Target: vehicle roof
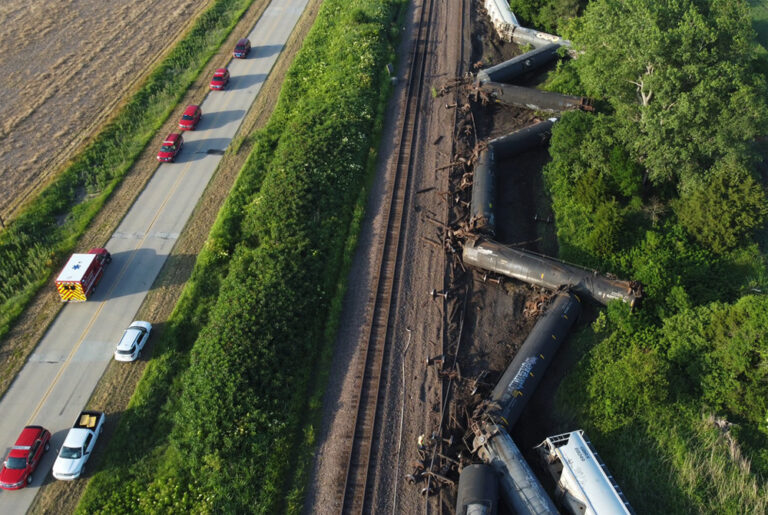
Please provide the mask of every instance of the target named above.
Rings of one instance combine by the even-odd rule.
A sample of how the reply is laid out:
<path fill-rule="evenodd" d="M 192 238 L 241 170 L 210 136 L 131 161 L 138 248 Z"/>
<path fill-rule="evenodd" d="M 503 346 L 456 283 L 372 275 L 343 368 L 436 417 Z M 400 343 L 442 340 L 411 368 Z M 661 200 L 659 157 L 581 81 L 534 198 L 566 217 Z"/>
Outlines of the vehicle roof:
<path fill-rule="evenodd" d="M 223 74 L 229 73 L 227 68 L 220 68 L 215 70 L 214 75 Z"/>
<path fill-rule="evenodd" d="M 64 447 L 78 448 L 83 447 L 85 441 L 88 435 L 92 433 L 92 431 L 88 429 L 82 428 L 71 428 L 68 433 L 63 444 Z"/>
<path fill-rule="evenodd" d="M 15 444 L 14 447 L 27 446 L 31 446 L 44 430 L 41 426 L 26 426 L 22 431 Z"/>
<path fill-rule="evenodd" d="M 238 47 L 240 45 L 247 44 L 249 43 L 249 39 L 247 38 L 241 38 L 237 43 Z"/>
<path fill-rule="evenodd" d="M 198 105 L 188 105 L 185 110 L 183 114 L 186 115 L 192 115 L 196 112 L 199 107 Z"/>
<path fill-rule="evenodd" d="M 117 350 L 130 350 L 133 344 L 137 342 L 142 333 L 140 329 L 134 327 L 130 327 L 125 330 L 121 339 L 117 346 Z"/>
<path fill-rule="evenodd" d="M 73 254 L 68 261 L 56 280 L 59 281 L 81 281 L 85 273 L 89 268 L 91 264 L 96 258 L 96 254 Z"/>
<path fill-rule="evenodd" d="M 16 442 L 9 452 L 8 456 L 11 457 L 26 458 L 28 455 L 31 448 L 35 441 L 41 434 L 44 429 L 39 426 L 27 426 L 22 431 Z"/>
<path fill-rule="evenodd" d="M 163 143 L 164 144 L 173 144 L 177 142 L 181 137 L 181 135 L 177 133 L 170 133 L 165 139 Z"/>

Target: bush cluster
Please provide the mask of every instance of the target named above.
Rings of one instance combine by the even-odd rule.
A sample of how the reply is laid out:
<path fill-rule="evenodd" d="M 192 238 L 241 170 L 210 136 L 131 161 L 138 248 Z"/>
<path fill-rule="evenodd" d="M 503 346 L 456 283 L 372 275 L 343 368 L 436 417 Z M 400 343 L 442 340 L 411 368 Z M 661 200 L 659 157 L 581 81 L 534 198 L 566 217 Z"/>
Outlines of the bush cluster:
<path fill-rule="evenodd" d="M 764 66 L 757 61 L 749 11 L 745 2 L 651 1 L 594 0 L 582 16 L 567 24 L 566 35 L 581 55 L 558 70 L 550 84 L 597 98 L 601 114 L 569 112 L 554 126 L 545 178 L 552 198 L 562 257 L 644 282 L 646 298 L 641 309 L 631 314 L 624 306 L 610 305 L 576 341 L 585 354 L 558 392 L 562 411 L 586 428 L 638 511 L 689 510 L 704 512 L 757 512 L 765 509 L 765 487 L 759 479 L 768 473 L 768 411 L 767 396 L 768 338 L 766 331 L 766 259 L 758 243 L 765 238 L 766 192 L 756 165 L 761 158 L 756 141 L 767 130 Z"/>

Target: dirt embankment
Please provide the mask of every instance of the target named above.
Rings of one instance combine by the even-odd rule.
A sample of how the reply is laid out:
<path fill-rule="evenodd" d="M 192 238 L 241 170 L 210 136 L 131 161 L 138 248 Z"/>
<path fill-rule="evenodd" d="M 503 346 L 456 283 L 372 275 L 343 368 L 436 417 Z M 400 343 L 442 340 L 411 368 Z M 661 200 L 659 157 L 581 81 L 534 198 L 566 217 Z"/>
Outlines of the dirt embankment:
<path fill-rule="evenodd" d="M 19 208 L 53 177 L 84 143 L 88 141 L 188 27 L 190 21 L 211 4 L 212 0 L 181 0 L 169 3 L 158 0 L 122 0 L 107 2 L 100 0 L 57 1 L 35 0 L 4 0 L 0 8 L 3 29 L 0 33 L 0 97 L 4 99 L 0 106 L 0 187 L 5 193 L 0 199 L 0 215 L 6 221 L 17 214 Z"/>

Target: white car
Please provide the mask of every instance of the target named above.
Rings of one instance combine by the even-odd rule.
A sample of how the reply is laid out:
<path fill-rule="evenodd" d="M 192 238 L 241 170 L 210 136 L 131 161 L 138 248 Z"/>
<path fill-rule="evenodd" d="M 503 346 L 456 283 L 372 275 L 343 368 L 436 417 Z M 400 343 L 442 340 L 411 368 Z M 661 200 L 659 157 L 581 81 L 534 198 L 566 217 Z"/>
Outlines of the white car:
<path fill-rule="evenodd" d="M 134 321 L 124 333 L 120 341 L 117 346 L 114 356 L 117 361 L 133 361 L 138 358 L 149 337 L 152 327 L 151 323 L 144 321 Z"/>
<path fill-rule="evenodd" d="M 92 452 L 98 437 L 102 432 L 106 416 L 103 412 L 91 411 L 82 411 L 69 431 L 54 463 L 52 473 L 55 478 L 61 480 L 75 480 L 83 473 L 85 466 Z"/>

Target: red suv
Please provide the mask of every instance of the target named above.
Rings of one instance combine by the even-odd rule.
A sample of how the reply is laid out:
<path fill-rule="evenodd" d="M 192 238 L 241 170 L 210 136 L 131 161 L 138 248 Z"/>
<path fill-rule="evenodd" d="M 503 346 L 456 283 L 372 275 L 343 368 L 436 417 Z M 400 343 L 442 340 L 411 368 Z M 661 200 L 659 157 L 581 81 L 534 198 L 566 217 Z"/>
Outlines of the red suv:
<path fill-rule="evenodd" d="M 230 76 L 228 70 L 225 68 L 221 68 L 216 70 L 213 77 L 210 82 L 210 90 L 223 90 L 229 81 Z"/>
<path fill-rule="evenodd" d="M 251 46 L 249 39 L 245 38 L 241 38 L 237 43 L 234 49 L 233 54 L 234 58 L 243 58 L 247 57 L 248 53 L 250 52 Z"/>
<path fill-rule="evenodd" d="M 175 133 L 171 133 L 165 139 L 160 150 L 157 155 L 157 159 L 162 162 L 173 162 L 183 146 L 183 138 L 181 134 Z"/>
<path fill-rule="evenodd" d="M 14 490 L 22 488 L 32 481 L 32 474 L 39 463 L 45 451 L 49 451 L 51 435 L 49 431 L 40 426 L 27 426 L 22 431 L 15 444 L 12 448 L 0 472 L 0 488 L 8 490 Z"/>
<path fill-rule="evenodd" d="M 197 105 L 189 105 L 185 110 L 178 124 L 180 129 L 185 130 L 194 130 L 202 117 L 202 113 L 200 107 Z"/>

